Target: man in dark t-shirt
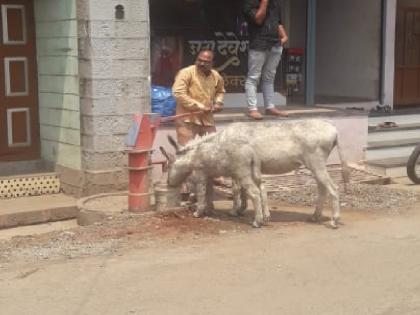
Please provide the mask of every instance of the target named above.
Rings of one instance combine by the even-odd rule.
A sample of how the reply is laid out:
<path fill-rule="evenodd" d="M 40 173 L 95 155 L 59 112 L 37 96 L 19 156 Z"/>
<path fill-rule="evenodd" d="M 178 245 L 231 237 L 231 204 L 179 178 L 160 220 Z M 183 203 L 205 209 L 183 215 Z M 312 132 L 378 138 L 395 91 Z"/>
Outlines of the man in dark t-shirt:
<path fill-rule="evenodd" d="M 248 107 L 248 117 L 258 120 L 263 118 L 257 108 L 257 88 L 260 78 L 264 101 L 265 114 L 277 116 L 287 116 L 287 113 L 276 109 L 273 102 L 274 92 L 274 82 L 277 68 L 281 58 L 283 45 L 289 40 L 281 19 L 281 11 L 280 0 L 244 0 L 243 7 L 243 12 L 248 23 L 248 28 L 250 44 L 248 58 L 248 73 L 245 85 Z"/>

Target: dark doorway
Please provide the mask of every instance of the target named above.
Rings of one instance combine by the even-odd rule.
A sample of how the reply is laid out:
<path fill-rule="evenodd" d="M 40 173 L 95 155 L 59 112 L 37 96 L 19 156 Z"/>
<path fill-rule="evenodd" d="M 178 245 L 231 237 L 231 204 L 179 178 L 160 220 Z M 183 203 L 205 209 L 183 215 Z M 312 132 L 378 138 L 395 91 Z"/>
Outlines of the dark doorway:
<path fill-rule="evenodd" d="M 420 7 L 405 6 L 404 4 L 399 4 L 397 11 L 396 40 L 395 53 L 395 78 L 394 105 L 398 108 L 420 105 Z"/>

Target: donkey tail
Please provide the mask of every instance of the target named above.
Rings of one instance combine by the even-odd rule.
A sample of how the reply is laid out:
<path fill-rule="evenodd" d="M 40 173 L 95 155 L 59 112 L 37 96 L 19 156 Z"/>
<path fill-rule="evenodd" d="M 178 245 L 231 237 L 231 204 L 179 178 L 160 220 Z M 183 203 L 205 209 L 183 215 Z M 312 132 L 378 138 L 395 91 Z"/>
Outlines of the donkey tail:
<path fill-rule="evenodd" d="M 252 160 L 251 159 L 252 176 L 255 183 L 256 183 L 259 187 L 262 183 L 261 163 L 258 157 L 254 153 Z"/>
<path fill-rule="evenodd" d="M 335 144 L 337 148 L 338 153 L 342 168 L 341 166 L 341 168 L 344 185 L 344 190 L 347 194 L 347 185 L 350 181 L 350 168 L 345 158 L 344 157 L 342 149 L 339 143 L 338 135 L 338 133 L 335 142 Z"/>

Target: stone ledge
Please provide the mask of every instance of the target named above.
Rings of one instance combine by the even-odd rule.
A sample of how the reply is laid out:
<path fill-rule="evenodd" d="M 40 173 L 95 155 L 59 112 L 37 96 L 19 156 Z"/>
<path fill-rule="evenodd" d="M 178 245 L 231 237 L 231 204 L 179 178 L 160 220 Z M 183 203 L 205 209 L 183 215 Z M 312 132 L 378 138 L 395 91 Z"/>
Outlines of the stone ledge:
<path fill-rule="evenodd" d="M 78 211 L 76 205 L 76 199 L 62 194 L 51 196 L 45 196 L 17 198 L 4 200 L 0 200 L 0 229 L 9 228 L 19 226 L 30 225 L 70 219 L 74 219 L 77 215 Z"/>

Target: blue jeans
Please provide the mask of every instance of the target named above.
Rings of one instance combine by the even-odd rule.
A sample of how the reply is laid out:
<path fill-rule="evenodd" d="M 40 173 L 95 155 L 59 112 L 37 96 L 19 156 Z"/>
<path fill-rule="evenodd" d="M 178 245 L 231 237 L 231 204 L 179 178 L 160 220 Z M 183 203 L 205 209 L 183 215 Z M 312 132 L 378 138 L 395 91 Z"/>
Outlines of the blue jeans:
<path fill-rule="evenodd" d="M 248 57 L 248 72 L 245 86 L 248 108 L 250 110 L 257 110 L 257 87 L 261 78 L 261 85 L 264 101 L 264 108 L 269 109 L 274 108 L 273 98 L 274 96 L 274 82 L 277 68 L 281 59 L 283 47 L 279 45 L 277 45 L 266 51 L 250 50 Z"/>

